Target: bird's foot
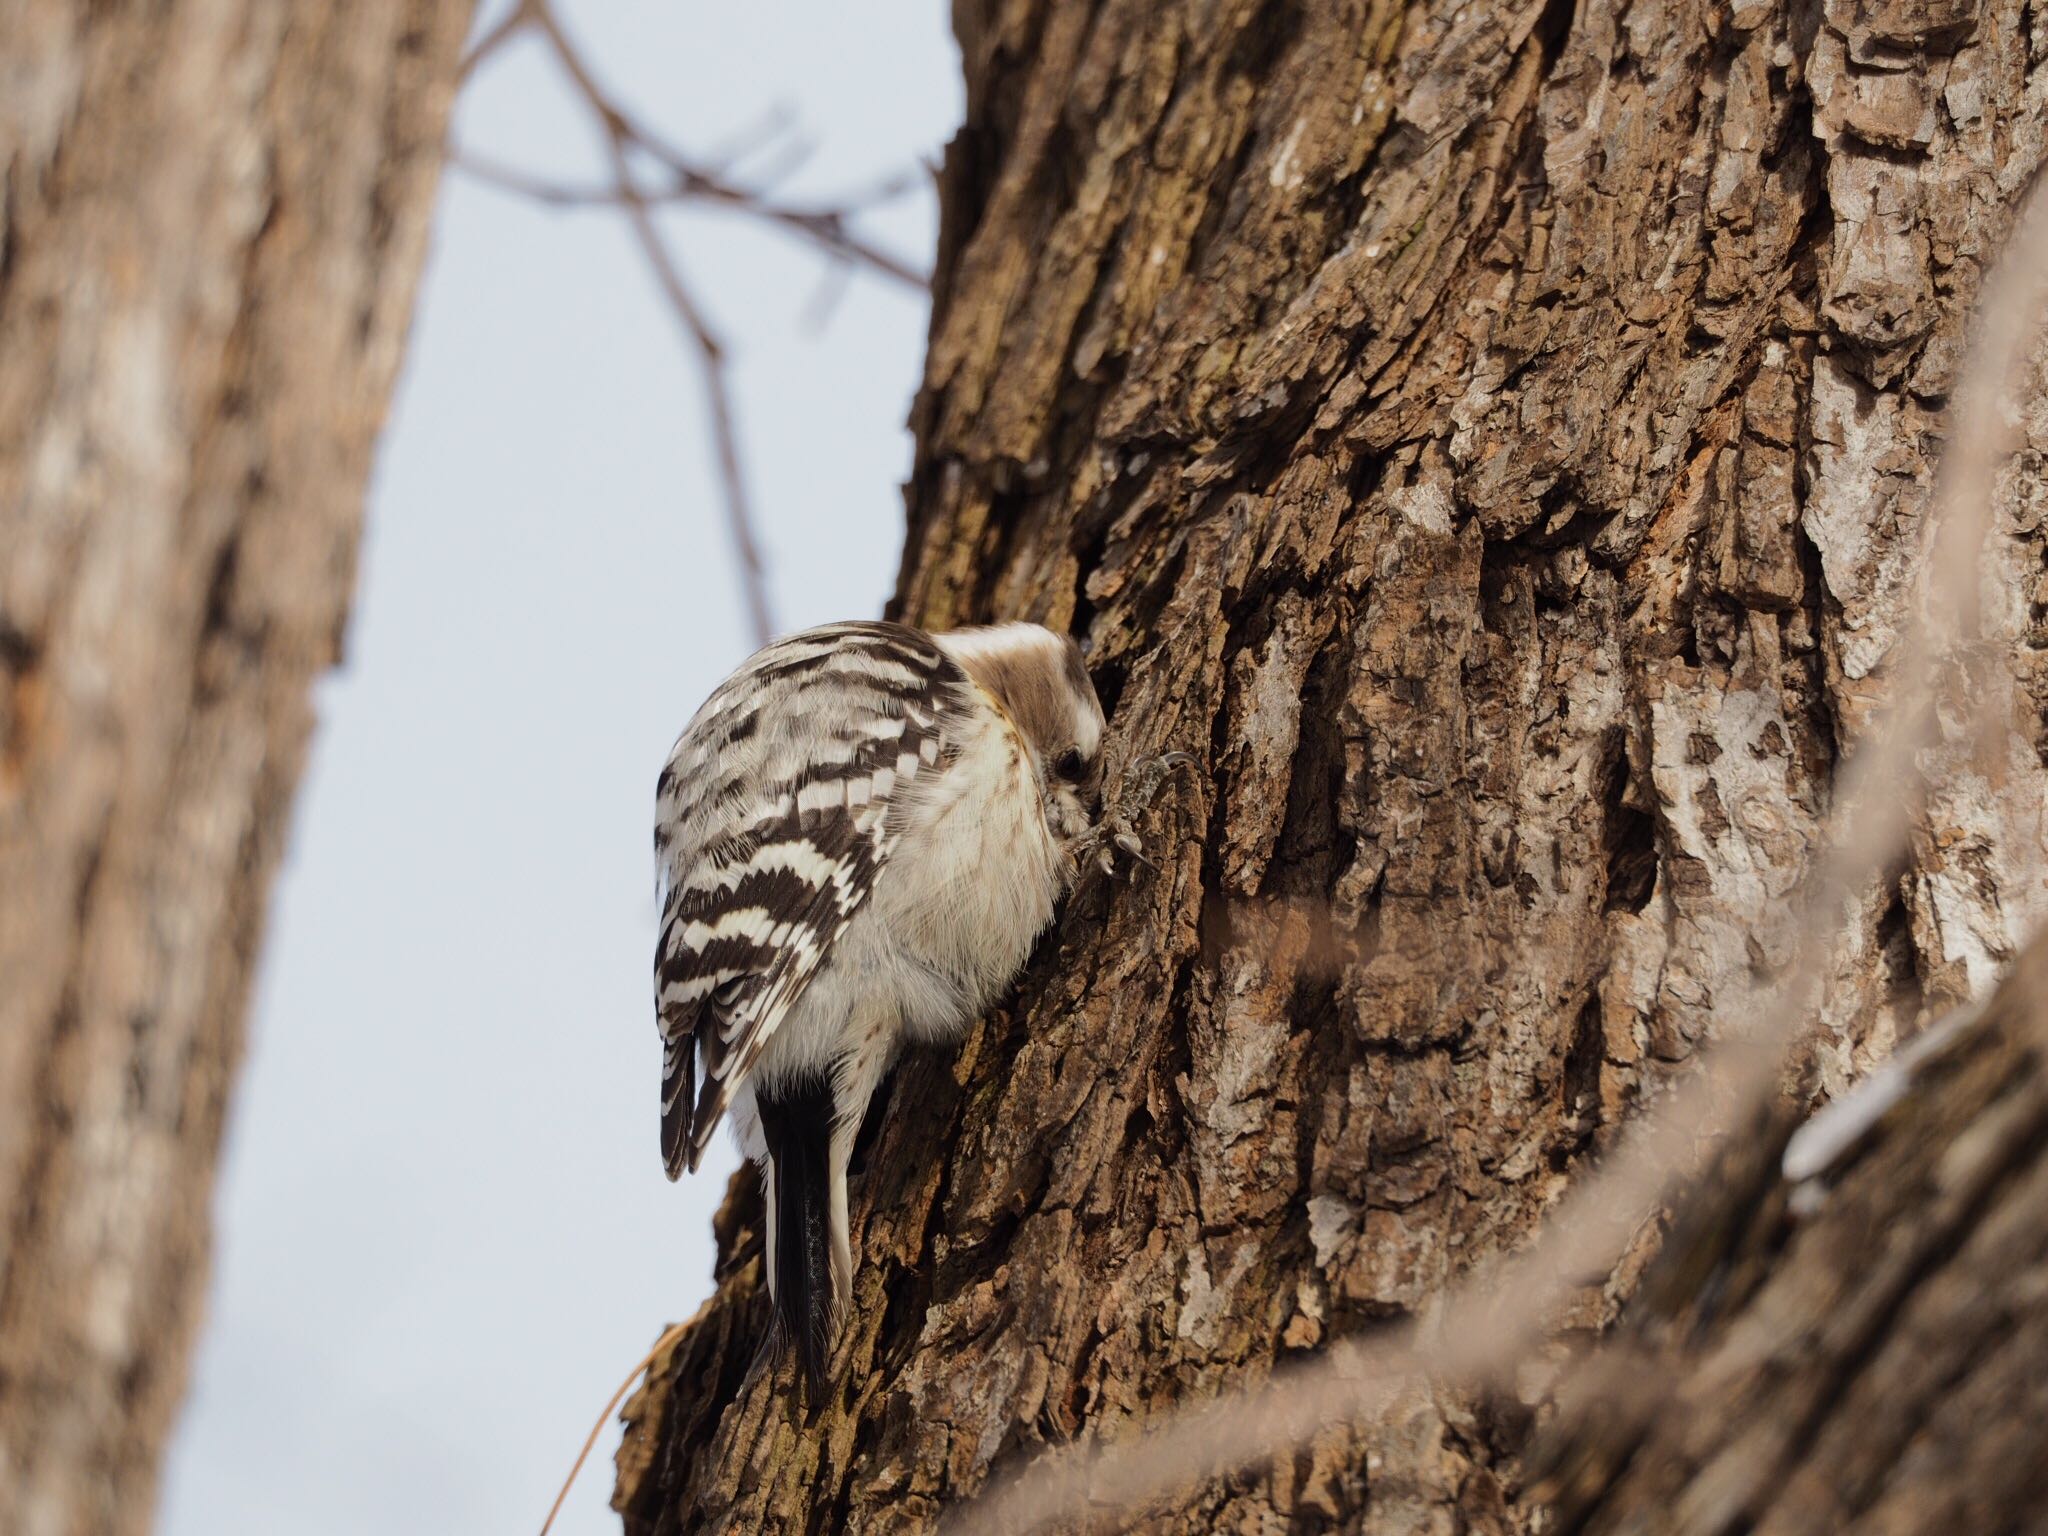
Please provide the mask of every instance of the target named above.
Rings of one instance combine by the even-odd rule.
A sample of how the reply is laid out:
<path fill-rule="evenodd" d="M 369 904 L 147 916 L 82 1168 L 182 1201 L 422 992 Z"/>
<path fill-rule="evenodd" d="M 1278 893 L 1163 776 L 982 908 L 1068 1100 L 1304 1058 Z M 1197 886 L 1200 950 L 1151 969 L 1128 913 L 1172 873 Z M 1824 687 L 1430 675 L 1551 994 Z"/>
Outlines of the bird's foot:
<path fill-rule="evenodd" d="M 1115 875 L 1117 852 L 1154 871 L 1158 866 L 1146 855 L 1144 842 L 1136 828 L 1137 819 L 1149 808 L 1169 773 L 1180 767 L 1196 767 L 1196 759 L 1187 753 L 1175 751 L 1158 755 L 1145 761 L 1121 780 L 1115 804 L 1105 807 L 1095 826 L 1081 838 L 1075 855 L 1078 866 L 1093 862 L 1106 875 Z"/>

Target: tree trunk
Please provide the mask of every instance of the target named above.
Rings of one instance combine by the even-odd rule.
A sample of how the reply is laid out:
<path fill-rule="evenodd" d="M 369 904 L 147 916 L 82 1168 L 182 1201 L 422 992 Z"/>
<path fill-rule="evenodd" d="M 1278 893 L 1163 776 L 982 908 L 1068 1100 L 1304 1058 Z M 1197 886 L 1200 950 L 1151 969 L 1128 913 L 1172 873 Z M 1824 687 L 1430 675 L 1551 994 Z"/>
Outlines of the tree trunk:
<path fill-rule="evenodd" d="M 1426 1308 L 1470 1266 L 1521 1244 L 1623 1117 L 1692 1059 L 1732 984 L 1780 962 L 1837 766 L 1884 695 L 1971 303 L 2042 155 L 2043 38 L 2022 0 L 1600 5 L 961 0 L 968 119 L 945 164 L 939 272 L 897 613 L 935 628 L 1004 614 L 1079 633 L 1126 755 L 1187 749 L 1207 773 L 1171 784 L 1145 819 L 1159 871 L 1079 892 L 1016 994 L 955 1053 L 905 1063 L 854 1188 L 860 1258 L 837 1392 L 808 1418 L 752 1356 L 766 1328 L 756 1196 L 743 1174 L 720 1222 L 719 1291 L 631 1405 L 616 1498 L 630 1532 L 918 1530 L 1052 1445 L 1118 1439 L 1335 1338 Z M 2018 657 L 2017 734 L 1997 769 L 1934 799 L 1901 866 L 1861 896 L 1797 1070 L 1811 1094 L 1838 1095 L 1932 1010 L 1983 992 L 2040 916 L 2048 614 L 2038 473 L 2002 481 L 1987 622 Z M 1143 1514 L 1144 1530 L 1529 1531 L 1521 1462 L 1531 1411 L 1445 1391 Z M 1655 1232 L 1582 1292 L 1567 1325 L 1604 1328 L 1633 1290 Z M 2048 455 L 2048 416 L 2033 412 L 2022 470 Z"/>
<path fill-rule="evenodd" d="M 213 1173 L 265 903 L 311 727 L 310 684 L 336 659 L 351 589 L 366 474 L 409 322 L 468 5 L 386 0 L 336 9 L 241 0 L 80 6 L 68 0 L 0 0 L 0 1529 L 27 1536 L 139 1532 L 152 1514 L 157 1461 L 183 1385 L 204 1287 Z"/>

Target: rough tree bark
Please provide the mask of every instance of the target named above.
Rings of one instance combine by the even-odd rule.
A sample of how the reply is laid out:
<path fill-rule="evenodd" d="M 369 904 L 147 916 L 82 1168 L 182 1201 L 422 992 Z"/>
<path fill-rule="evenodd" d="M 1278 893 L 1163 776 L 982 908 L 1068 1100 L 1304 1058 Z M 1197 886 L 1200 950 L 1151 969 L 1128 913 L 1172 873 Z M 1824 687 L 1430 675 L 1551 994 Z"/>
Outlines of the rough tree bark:
<path fill-rule="evenodd" d="M 838 1392 L 806 1421 L 752 1359 L 765 1325 L 755 1195 L 743 1174 L 720 1221 L 719 1291 L 631 1405 L 616 1498 L 629 1530 L 917 1530 L 1050 1446 L 1118 1438 L 1339 1336 L 1422 1310 L 1473 1263 L 1518 1245 L 1629 1112 L 1686 1068 L 1731 984 L 1779 961 L 1835 771 L 1883 696 L 1973 295 L 2042 156 L 2043 19 L 2025 0 L 1534 1 L 960 0 L 968 121 L 947 156 L 935 305 L 897 613 L 927 625 L 1027 615 L 1080 633 L 1126 752 L 1194 751 L 1207 775 L 1172 789 L 1148 818 L 1161 871 L 1081 891 L 1008 1007 L 951 1056 L 906 1064 L 856 1185 L 862 1252 Z M 1807 1096 L 1838 1095 L 1931 1013 L 1987 988 L 2040 916 L 2048 625 L 2040 478 L 2048 421 L 2038 409 L 2000 496 L 1988 622 L 2017 659 L 2011 750 L 1931 805 L 1902 864 L 1861 896 L 1795 1074 Z M 1144 1530 L 1526 1531 L 1528 1406 L 1436 1391 L 1274 1465 L 1218 1479 L 1137 1520 Z M 1618 1268 L 1582 1290 L 1566 1327 L 1605 1328 L 1633 1290 L 1658 1236 L 1648 1231 Z"/>
<path fill-rule="evenodd" d="M 1799 1114 L 1789 1101 L 1774 1106 L 1759 1134 L 1734 1144 L 1702 1193 L 1687 1205 L 1615 1339 L 1561 1391 L 1561 1412 L 1531 1449 L 1532 1499 L 1550 1510 L 1549 1533 L 1651 1531 L 1678 1536 L 1740 1530 L 1762 1536 L 1920 1531 L 2039 1532 L 2048 1476 L 2039 1430 L 2048 1411 L 2048 982 L 2048 944 L 2035 944 L 1987 1011 L 1943 1025 L 1895 1106 L 1818 1175 L 1787 1180 L 1780 1172 Z"/>
<path fill-rule="evenodd" d="M 145 1529 L 153 1506 L 157 1459 L 183 1386 L 206 1273 L 213 1171 L 264 905 L 309 735 L 311 682 L 336 659 L 353 576 L 365 480 L 408 324 L 469 5 L 395 0 L 337 8 L 243 0 L 80 6 L 68 0 L 0 0 L 0 1529 L 22 1536 L 97 1536 Z"/>

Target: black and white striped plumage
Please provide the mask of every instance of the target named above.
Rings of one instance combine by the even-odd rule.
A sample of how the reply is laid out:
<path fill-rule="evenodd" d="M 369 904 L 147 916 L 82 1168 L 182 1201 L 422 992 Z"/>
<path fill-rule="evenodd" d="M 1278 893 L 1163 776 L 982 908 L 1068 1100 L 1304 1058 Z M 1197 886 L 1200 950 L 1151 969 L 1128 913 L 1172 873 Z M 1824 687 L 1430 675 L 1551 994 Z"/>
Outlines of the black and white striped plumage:
<path fill-rule="evenodd" d="M 821 1380 L 837 1307 L 851 1283 L 844 1172 L 863 1112 L 903 1039 L 953 1039 L 1010 983 L 1071 880 L 1098 784 L 1103 715 L 1072 640 L 1024 623 L 934 636 L 899 625 L 855 622 L 806 631 L 762 649 L 715 691 L 677 741 L 658 783 L 656 849 L 663 899 L 655 968 L 658 1016 L 665 1044 L 661 1146 L 670 1177 L 695 1166 L 722 1116 L 730 1111 L 744 1150 L 765 1165 L 769 1281 L 808 1376 Z"/>

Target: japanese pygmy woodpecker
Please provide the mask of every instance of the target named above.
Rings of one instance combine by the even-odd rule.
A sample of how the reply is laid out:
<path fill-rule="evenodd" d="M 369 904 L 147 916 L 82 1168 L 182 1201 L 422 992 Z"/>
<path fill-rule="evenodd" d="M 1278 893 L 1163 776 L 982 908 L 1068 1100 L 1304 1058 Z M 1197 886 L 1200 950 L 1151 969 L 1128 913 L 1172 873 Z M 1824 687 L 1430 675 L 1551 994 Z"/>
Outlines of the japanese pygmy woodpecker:
<path fill-rule="evenodd" d="M 720 1119 L 730 1111 L 740 1143 L 765 1176 L 767 1273 L 778 1321 L 810 1382 L 821 1386 L 851 1279 L 847 1163 L 868 1102 L 904 1041 L 953 1042 L 1015 978 L 1085 857 L 1106 855 L 1094 820 L 1105 718 L 1074 641 L 1035 624 L 1015 623 L 934 635 L 892 623 L 848 622 L 801 632 L 761 649 L 712 694 L 681 734 L 658 780 L 655 845 L 662 898 L 654 978 L 664 1053 L 660 1141 L 669 1177 L 697 1165 Z"/>

